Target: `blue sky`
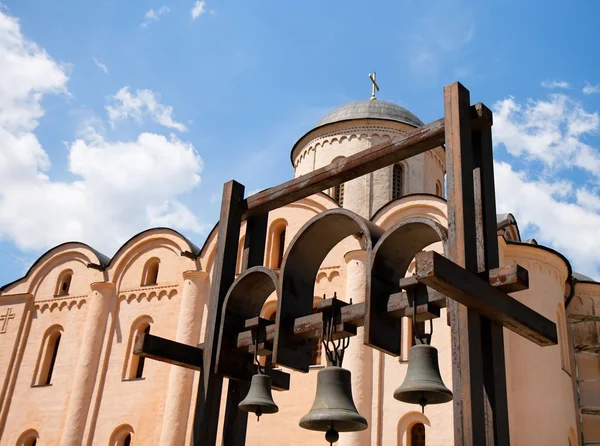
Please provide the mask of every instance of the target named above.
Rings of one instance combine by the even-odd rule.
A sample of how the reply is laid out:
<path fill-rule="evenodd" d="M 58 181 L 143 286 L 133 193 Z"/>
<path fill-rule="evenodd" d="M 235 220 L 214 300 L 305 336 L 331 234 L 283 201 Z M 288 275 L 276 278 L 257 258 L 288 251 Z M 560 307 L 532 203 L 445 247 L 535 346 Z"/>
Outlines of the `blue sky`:
<path fill-rule="evenodd" d="M 0 13 L 0 200 L 0 284 L 19 278 L 40 254 L 60 242 L 73 239 L 87 242 L 109 256 L 132 235 L 151 226 L 173 226 L 201 245 L 217 218 L 222 184 L 231 178 L 242 182 L 251 193 L 292 178 L 289 153 L 293 143 L 333 107 L 370 96 L 369 71 L 376 70 L 381 90 L 378 97 L 405 106 L 426 122 L 443 116 L 442 86 L 459 79 L 470 90 L 472 101 L 482 101 L 495 110 L 494 134 L 499 212 L 514 212 L 525 238 L 531 237 L 566 254 L 576 269 L 600 280 L 600 118 L 600 78 L 596 25 L 600 4 L 591 1 L 578 3 L 578 8 L 565 8 L 565 3 L 429 1 L 422 5 L 407 1 L 331 2 L 166 1 L 128 2 L 122 0 L 76 1 L 4 0 Z"/>

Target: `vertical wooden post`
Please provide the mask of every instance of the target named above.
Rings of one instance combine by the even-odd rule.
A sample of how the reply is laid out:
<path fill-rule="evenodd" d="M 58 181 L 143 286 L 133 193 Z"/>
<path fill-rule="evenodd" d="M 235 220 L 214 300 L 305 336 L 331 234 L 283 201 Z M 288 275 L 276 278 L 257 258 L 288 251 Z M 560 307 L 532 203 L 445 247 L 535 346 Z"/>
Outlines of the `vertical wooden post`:
<path fill-rule="evenodd" d="M 485 108 L 484 114 L 490 117 L 490 125 L 472 133 L 475 165 L 474 175 L 475 198 L 477 218 L 478 272 L 487 274 L 489 270 L 499 267 L 499 254 L 498 250 L 493 155 L 491 131 L 491 112 Z M 505 361 L 504 354 L 503 329 L 499 324 L 493 322 L 486 318 L 482 318 L 482 346 L 484 354 L 484 387 L 493 423 L 493 444 L 500 446 L 506 446 L 510 445 Z"/>
<path fill-rule="evenodd" d="M 246 438 L 248 413 L 237 409 L 242 398 L 247 394 L 249 387 L 249 383 L 232 380 L 228 380 L 228 387 L 225 416 L 223 427 L 222 442 L 223 446 L 244 446 Z M 268 214 L 262 214 L 248 218 L 246 225 L 246 232 L 242 264 L 242 272 L 251 267 L 262 265 L 264 257 L 268 217 Z"/>
<path fill-rule="evenodd" d="M 475 196 L 473 176 L 474 163 L 471 136 L 471 121 L 469 115 L 470 99 L 468 90 L 458 82 L 444 87 L 445 115 L 447 188 L 448 208 L 448 251 L 452 261 L 472 272 L 478 272 L 478 261 L 476 245 L 476 225 Z M 486 426 L 492 420 L 486 420 L 483 390 L 483 367 L 481 341 L 481 327 L 479 314 L 449 299 L 448 306 L 451 322 L 453 374 L 455 446 L 480 446 L 486 444 Z"/>
<path fill-rule="evenodd" d="M 244 207 L 244 186 L 234 181 L 224 184 L 216 251 L 208 312 L 208 318 L 205 336 L 204 359 L 200 382 L 198 388 L 198 393 L 194 423 L 194 433 L 193 438 L 194 446 L 215 446 L 216 440 L 221 396 L 222 392 L 223 378 L 214 372 L 214 359 L 216 355 L 222 310 L 225 297 L 227 292 L 234 280 L 240 229 Z"/>

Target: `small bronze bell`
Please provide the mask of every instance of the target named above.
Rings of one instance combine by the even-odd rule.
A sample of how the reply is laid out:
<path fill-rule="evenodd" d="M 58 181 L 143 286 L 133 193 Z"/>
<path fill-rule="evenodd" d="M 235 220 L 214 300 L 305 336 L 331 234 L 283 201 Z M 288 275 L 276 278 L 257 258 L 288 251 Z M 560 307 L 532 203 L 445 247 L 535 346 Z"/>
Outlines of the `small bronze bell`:
<path fill-rule="evenodd" d="M 239 402 L 238 408 L 244 411 L 254 413 L 259 419 L 262 414 L 268 414 L 277 413 L 279 409 L 273 400 L 271 390 L 272 380 L 270 376 L 262 374 L 255 374 L 252 378 L 250 387 L 248 393 L 243 401 Z"/>
<path fill-rule="evenodd" d="M 440 374 L 438 360 L 438 353 L 436 348 L 430 345 L 424 344 L 420 344 L 412 347 L 409 353 L 408 369 L 404 382 L 394 393 L 394 398 L 403 402 L 415 404 L 420 404 L 424 410 L 425 405 L 430 404 L 438 404 L 448 402 L 452 400 L 453 396 L 452 392 L 444 385 Z"/>
<path fill-rule="evenodd" d="M 352 398 L 351 381 L 351 371 L 340 367 L 330 366 L 318 371 L 317 386 L 315 400 L 311 409 L 299 422 L 300 427 L 310 430 L 326 432 L 326 440 L 332 444 L 339 439 L 337 432 L 343 432 L 360 431 L 366 429 L 368 425 L 366 419 L 358 413 Z"/>

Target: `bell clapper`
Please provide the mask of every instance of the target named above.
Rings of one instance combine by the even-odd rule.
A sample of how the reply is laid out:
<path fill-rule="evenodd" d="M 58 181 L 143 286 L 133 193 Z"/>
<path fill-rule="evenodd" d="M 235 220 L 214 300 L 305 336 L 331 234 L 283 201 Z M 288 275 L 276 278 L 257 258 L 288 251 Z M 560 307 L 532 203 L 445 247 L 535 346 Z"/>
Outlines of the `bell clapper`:
<path fill-rule="evenodd" d="M 419 403 L 419 404 L 422 408 L 422 414 L 424 414 L 424 409 L 427 404 L 427 400 L 424 395 L 420 398 Z"/>
<path fill-rule="evenodd" d="M 262 414 L 262 412 L 260 408 L 259 408 L 255 411 L 255 415 L 257 416 L 257 422 L 260 421 L 260 417 Z"/>
<path fill-rule="evenodd" d="M 332 427 L 326 432 L 325 437 L 326 441 L 330 443 L 330 445 L 332 445 L 339 440 L 339 433 L 334 429 L 332 424 Z"/>

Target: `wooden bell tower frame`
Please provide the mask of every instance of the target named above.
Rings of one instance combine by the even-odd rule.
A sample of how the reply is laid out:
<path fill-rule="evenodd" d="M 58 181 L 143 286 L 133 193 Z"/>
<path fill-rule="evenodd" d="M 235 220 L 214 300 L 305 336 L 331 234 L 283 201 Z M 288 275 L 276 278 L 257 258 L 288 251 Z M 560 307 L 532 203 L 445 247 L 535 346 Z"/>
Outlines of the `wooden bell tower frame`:
<path fill-rule="evenodd" d="M 324 313 L 312 314 L 312 289 L 319 264 L 332 246 L 350 234 L 359 237 L 367 252 L 367 285 L 365 303 L 339 306 L 330 298 L 319 303 L 319 311 L 334 311 L 337 338 L 355 335 L 357 326 L 365 326 L 365 344 L 391 355 L 399 354 L 399 317 L 408 316 L 423 320 L 439 317 L 439 308 L 448 307 L 452 338 L 455 446 L 509 446 L 509 434 L 503 326 L 542 346 L 557 344 L 556 324 L 506 294 L 528 288 L 528 272 L 516 264 L 499 268 L 491 129 L 493 113 L 481 103 L 470 105 L 469 91 L 457 82 L 444 88 L 445 117 L 408 132 L 404 137 L 374 147 L 244 199 L 244 186 L 232 180 L 224 185 L 204 347 L 192 347 L 144 333 L 136 341 L 135 354 L 201 371 L 194 423 L 194 445 L 216 445 L 223 377 L 229 378 L 222 444 L 245 445 L 247 414 L 236 407 L 246 393 L 253 368 L 251 359 L 256 345 L 260 354 L 273 354 L 273 363 L 301 371 L 308 371 L 311 339 L 321 335 Z M 442 145 L 446 147 L 448 230 L 420 220 L 408 223 L 430 226 L 413 244 L 416 274 L 404 279 L 407 264 L 394 247 L 406 242 L 400 226 L 385 231 L 348 210 L 338 209 L 320 214 L 304 225 L 292 241 L 284 258 L 280 275 L 263 265 L 269 211 Z M 278 294 L 277 320 L 273 323 L 258 317 L 262 304 L 273 291 Z M 241 221 L 247 221 L 242 274 L 234 279 Z M 271 370 L 274 389 L 289 389 L 289 374 Z M 445 241 L 445 256 L 432 252 L 418 252 L 437 238 Z M 416 315 L 411 304 L 417 299 Z"/>

